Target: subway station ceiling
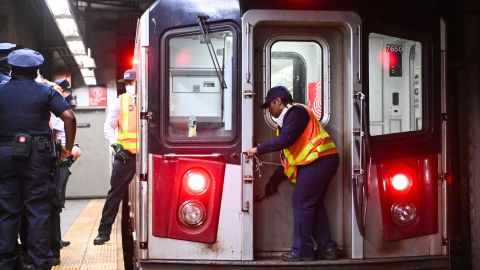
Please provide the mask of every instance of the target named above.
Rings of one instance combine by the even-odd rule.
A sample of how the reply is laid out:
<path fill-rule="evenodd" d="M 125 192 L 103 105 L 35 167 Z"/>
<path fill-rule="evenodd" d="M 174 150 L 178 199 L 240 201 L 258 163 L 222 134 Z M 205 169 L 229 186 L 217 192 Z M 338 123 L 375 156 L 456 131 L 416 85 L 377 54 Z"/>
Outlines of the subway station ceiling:
<path fill-rule="evenodd" d="M 108 84 L 120 78 L 125 70 L 132 67 L 133 50 L 134 46 L 137 21 L 145 10 L 155 1 L 153 0 L 71 0 L 70 3 L 84 35 L 84 42 L 87 48 L 91 49 L 91 55 L 95 60 L 96 66 L 95 73 L 98 85 L 102 85 Z"/>
<path fill-rule="evenodd" d="M 96 68 L 94 69 L 97 85 L 105 85 L 111 88 L 122 88 L 123 84 L 117 84 L 117 80 L 122 78 L 124 71 L 132 67 L 133 53 L 136 32 L 137 22 L 145 10 L 153 4 L 156 0 L 68 0 L 71 12 L 75 19 L 77 26 L 85 47 L 90 55 L 94 59 Z M 12 42 L 20 46 L 39 50 L 45 57 L 45 63 L 41 68 L 42 75 L 48 79 L 54 79 L 55 75 L 62 74 L 71 74 L 74 89 L 85 85 L 78 63 L 68 46 L 45 0 L 0 0 L 0 42 Z"/>

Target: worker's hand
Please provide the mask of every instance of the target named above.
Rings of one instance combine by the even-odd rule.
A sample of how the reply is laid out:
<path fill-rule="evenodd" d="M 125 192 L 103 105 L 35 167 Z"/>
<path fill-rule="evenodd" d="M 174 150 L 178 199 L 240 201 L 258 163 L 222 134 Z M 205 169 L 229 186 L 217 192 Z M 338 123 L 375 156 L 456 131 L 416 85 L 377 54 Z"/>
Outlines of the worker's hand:
<path fill-rule="evenodd" d="M 122 145 L 116 143 L 111 145 L 115 153 L 115 158 L 120 159 L 118 160 L 124 161 L 128 160 L 130 156 L 129 155 L 125 149 L 124 149 Z"/>
<path fill-rule="evenodd" d="M 74 145 L 72 149 L 71 153 L 73 160 L 77 160 L 81 155 L 82 150 L 81 149 L 79 146 Z"/>
<path fill-rule="evenodd" d="M 250 149 L 249 149 L 245 151 L 246 156 L 249 157 L 254 157 L 252 156 L 256 155 L 257 151 L 257 148 L 255 147 Z"/>

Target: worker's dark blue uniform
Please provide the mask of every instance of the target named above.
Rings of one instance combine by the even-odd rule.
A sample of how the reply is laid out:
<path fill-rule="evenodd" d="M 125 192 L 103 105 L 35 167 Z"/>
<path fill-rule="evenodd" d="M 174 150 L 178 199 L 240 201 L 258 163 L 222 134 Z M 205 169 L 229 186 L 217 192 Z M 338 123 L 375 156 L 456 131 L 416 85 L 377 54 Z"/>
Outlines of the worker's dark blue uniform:
<path fill-rule="evenodd" d="M 13 74 L 12 78 L 9 82 L 0 84 L 0 227 L 0 269 L 18 269 L 17 263 L 18 257 L 17 240 L 22 212 L 25 217 L 28 234 L 27 249 L 36 269 L 49 269 L 48 263 L 51 258 L 50 243 L 50 221 L 52 188 L 53 182 L 52 176 L 53 162 L 51 156 L 51 149 L 49 121 L 51 112 L 58 116 L 70 108 L 60 94 L 47 85 L 35 82 L 31 77 Z M 24 133 L 32 136 L 32 150 L 29 158 L 25 160 L 16 159 L 12 158 L 12 143 L 14 136 L 19 133 Z M 34 51 L 23 49 L 12 52 L 9 56 L 9 62 L 12 66 L 18 64 L 19 67 L 35 67 L 43 63 L 43 56 L 40 61 L 38 55 L 31 55 Z M 10 60 L 10 55 L 15 52 L 19 53 L 13 56 Z"/>
<path fill-rule="evenodd" d="M 330 249 L 335 250 L 337 243 L 331 239 L 328 220 L 323 202 L 325 197 L 328 186 L 338 167 L 339 163 L 339 154 L 330 154 L 332 155 L 323 156 L 311 163 L 303 166 L 298 166 L 298 173 L 292 200 L 294 215 L 294 227 L 293 240 L 291 252 L 302 257 L 314 257 L 314 244 L 311 237 L 313 237 L 317 243 L 320 252 Z M 308 113 L 302 106 L 292 106 L 285 114 L 282 126 L 279 135 L 264 143 L 258 145 L 257 150 L 259 155 L 284 149 L 295 143 L 307 126 L 309 119 Z"/>

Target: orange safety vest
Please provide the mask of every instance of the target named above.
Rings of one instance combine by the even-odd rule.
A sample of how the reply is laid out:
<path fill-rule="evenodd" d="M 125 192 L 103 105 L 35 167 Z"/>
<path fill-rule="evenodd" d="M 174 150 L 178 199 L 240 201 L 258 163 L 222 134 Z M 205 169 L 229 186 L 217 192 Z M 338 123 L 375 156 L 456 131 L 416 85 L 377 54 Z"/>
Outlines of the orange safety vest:
<path fill-rule="evenodd" d="M 294 144 L 286 148 L 281 151 L 281 160 L 286 176 L 294 183 L 296 183 L 297 173 L 297 166 L 309 164 L 322 156 L 338 153 L 335 144 L 319 121 L 315 117 L 312 110 L 308 107 L 302 104 L 295 104 L 292 106 L 302 106 L 307 110 L 310 119 L 304 131 Z M 279 133 L 277 129 L 277 136 Z"/>
<path fill-rule="evenodd" d="M 119 96 L 120 101 L 120 105 L 119 109 L 120 113 L 119 115 L 118 136 L 118 143 L 131 153 L 136 155 L 137 151 L 137 112 L 136 105 L 132 97 L 129 94 L 125 93 Z"/>

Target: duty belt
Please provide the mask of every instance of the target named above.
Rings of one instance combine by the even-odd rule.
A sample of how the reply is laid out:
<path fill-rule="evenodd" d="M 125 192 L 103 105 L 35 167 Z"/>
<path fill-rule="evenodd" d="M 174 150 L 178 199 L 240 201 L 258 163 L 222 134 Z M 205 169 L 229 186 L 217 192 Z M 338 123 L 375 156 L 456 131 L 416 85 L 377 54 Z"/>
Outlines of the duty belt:
<path fill-rule="evenodd" d="M 48 136 L 42 135 L 34 135 L 33 137 L 32 135 L 33 141 L 33 145 L 35 146 L 39 145 L 41 149 L 42 145 L 47 148 L 50 148 L 50 140 Z M 12 144 L 13 137 L 4 137 L 0 136 L 0 147 L 5 146 L 11 146 Z"/>

